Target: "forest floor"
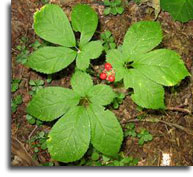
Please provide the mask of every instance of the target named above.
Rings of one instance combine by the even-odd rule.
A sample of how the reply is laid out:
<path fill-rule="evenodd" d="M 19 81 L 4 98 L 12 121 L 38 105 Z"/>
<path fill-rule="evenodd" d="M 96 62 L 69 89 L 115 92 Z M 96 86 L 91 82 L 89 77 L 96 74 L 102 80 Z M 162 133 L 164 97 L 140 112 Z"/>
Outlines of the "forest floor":
<path fill-rule="evenodd" d="M 139 159 L 138 166 L 158 166 L 162 165 L 162 159 L 164 154 L 168 154 L 171 159 L 170 166 L 193 166 L 193 78 L 188 77 L 177 86 L 169 88 L 165 88 L 165 102 L 168 109 L 152 111 L 154 110 L 139 109 L 137 105 L 132 101 L 129 95 L 125 98 L 123 102 L 117 110 L 112 110 L 118 118 L 123 128 L 127 122 L 134 122 L 136 127 L 136 132 L 143 128 L 147 129 L 153 136 L 153 140 L 140 146 L 137 138 L 129 137 L 125 138 L 121 149 L 125 154 L 133 157 Z M 45 83 L 44 87 L 53 86 L 70 87 L 70 79 L 74 70 L 74 62 L 69 67 L 54 75 L 51 83 L 47 83 L 47 76 L 36 72 L 23 65 L 16 62 L 16 58 L 20 52 L 16 46 L 21 45 L 21 38 L 24 37 L 28 39 L 25 44 L 27 49 L 31 52 L 33 50 L 31 44 L 37 40 L 41 41 L 40 37 L 36 36 L 32 27 L 33 21 L 33 15 L 35 11 L 43 6 L 42 0 L 13 0 L 11 9 L 12 41 L 12 79 L 16 78 L 21 80 L 18 90 L 12 94 L 12 99 L 18 95 L 22 95 L 22 104 L 18 105 L 16 112 L 12 113 L 11 119 L 12 153 L 12 166 L 35 166 L 46 163 L 51 161 L 50 157 L 46 149 L 36 152 L 29 142 L 30 138 L 42 131 L 49 132 L 51 125 L 47 123 L 40 126 L 34 125 L 30 125 L 26 119 L 26 107 L 31 98 L 30 92 L 33 88 L 29 83 L 30 80 L 43 80 Z M 73 6 L 78 3 L 85 3 L 90 5 L 98 13 L 99 19 L 99 26 L 95 38 L 99 38 L 99 34 L 106 30 L 111 31 L 117 44 L 121 44 L 124 36 L 127 30 L 133 23 L 144 20 L 148 20 L 155 21 L 155 16 L 154 9 L 149 2 L 138 5 L 132 1 L 128 2 L 124 1 L 125 5 L 125 10 L 123 14 L 115 16 L 111 15 L 103 16 L 104 5 L 100 1 L 82 0 L 73 0 L 69 1 L 59 0 L 50 0 L 51 3 L 59 4 L 63 9 L 69 18 Z M 193 20 L 186 23 L 175 22 L 167 12 L 160 12 L 156 20 L 160 22 L 164 33 L 163 41 L 159 47 L 169 48 L 178 52 L 181 56 L 189 72 L 193 75 Z M 92 63 L 95 71 L 98 74 L 103 66 L 105 59 L 103 54 L 99 60 Z M 99 83 L 103 82 L 98 77 L 93 76 L 94 83 Z M 150 118 L 158 118 L 161 122 L 152 122 Z M 57 162 L 54 162 L 54 165 L 64 165 Z"/>

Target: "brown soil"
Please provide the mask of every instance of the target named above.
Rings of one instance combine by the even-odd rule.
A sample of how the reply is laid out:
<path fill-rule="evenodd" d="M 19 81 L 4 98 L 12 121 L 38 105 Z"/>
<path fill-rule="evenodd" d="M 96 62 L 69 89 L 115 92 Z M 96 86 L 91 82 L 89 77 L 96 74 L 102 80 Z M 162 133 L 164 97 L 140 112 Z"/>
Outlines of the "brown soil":
<path fill-rule="evenodd" d="M 193 165 L 193 103 L 193 78 L 189 77 L 182 81 L 180 85 L 176 87 L 174 93 L 172 88 L 165 88 L 165 101 L 168 109 L 164 111 L 157 111 L 147 110 L 139 111 L 129 96 L 126 97 L 123 103 L 118 110 L 113 110 L 124 128 L 125 123 L 135 121 L 138 132 L 142 128 L 146 128 L 154 137 L 152 141 L 147 143 L 142 146 L 139 146 L 136 138 L 126 138 L 122 146 L 122 150 L 127 154 L 140 159 L 139 166 L 160 166 L 163 153 L 170 153 L 172 161 L 170 165 L 177 166 L 189 166 Z M 19 105 L 17 110 L 12 116 L 11 132 L 13 138 L 12 143 L 12 165 L 19 166 L 33 166 L 50 161 L 50 155 L 45 151 L 39 152 L 36 160 L 32 160 L 33 154 L 33 150 L 27 142 L 30 136 L 43 129 L 49 131 L 50 127 L 48 124 L 38 127 L 28 124 L 26 120 L 26 106 L 31 98 L 29 92 L 31 88 L 29 85 L 29 79 L 41 79 L 46 80 L 46 76 L 35 72 L 21 64 L 16 63 L 16 57 L 18 53 L 16 46 L 19 45 L 19 39 L 23 36 L 29 37 L 28 45 L 33 43 L 37 39 L 41 40 L 35 34 L 32 28 L 33 18 L 33 13 L 43 5 L 40 0 L 12 0 L 12 17 L 11 21 L 12 25 L 12 78 L 19 78 L 21 81 L 19 88 L 11 97 L 21 94 L 23 99 L 23 104 Z M 146 20 L 155 20 L 154 9 L 146 3 L 139 6 L 132 2 L 126 3 L 125 11 L 122 15 L 112 16 L 103 16 L 104 7 L 100 1 L 82 0 L 73 0 L 69 1 L 59 0 L 51 0 L 51 2 L 60 5 L 69 17 L 72 7 L 78 3 L 84 3 L 89 4 L 95 9 L 99 16 L 100 22 L 96 35 L 96 39 L 99 33 L 105 30 L 110 30 L 115 38 L 117 44 L 121 44 L 124 36 L 129 26 L 137 21 Z M 164 34 L 164 38 L 160 47 L 170 48 L 178 52 L 182 57 L 190 73 L 193 74 L 193 21 L 186 23 L 175 22 L 167 12 L 161 12 L 156 20 L 161 23 Z M 54 85 L 65 87 L 70 87 L 69 81 L 74 70 L 74 64 L 60 72 L 50 85 L 45 81 L 45 86 Z M 166 122 L 155 123 L 140 121 L 136 119 L 139 115 L 143 115 L 147 118 L 157 118 Z M 100 71 L 105 57 L 101 57 L 101 63 L 93 63 L 96 73 Z M 101 82 L 98 78 L 93 76 L 95 83 Z M 54 165 L 59 165 L 56 161 Z M 181 126 L 180 129 L 176 124 Z"/>

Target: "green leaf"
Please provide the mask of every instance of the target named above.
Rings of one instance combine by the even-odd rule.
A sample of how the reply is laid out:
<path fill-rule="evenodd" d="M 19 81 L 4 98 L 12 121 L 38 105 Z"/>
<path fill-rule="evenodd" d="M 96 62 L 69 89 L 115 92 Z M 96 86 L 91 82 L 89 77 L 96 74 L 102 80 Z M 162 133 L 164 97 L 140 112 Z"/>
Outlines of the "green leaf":
<path fill-rule="evenodd" d="M 30 115 L 28 113 L 26 116 L 26 121 L 27 119 L 28 123 L 32 125 L 36 123 L 36 119 Z"/>
<path fill-rule="evenodd" d="M 39 137 L 42 138 L 44 137 L 45 133 L 46 132 L 42 131 L 39 133 Z"/>
<path fill-rule="evenodd" d="M 73 32 L 70 24 L 67 17 L 63 11 L 59 6 L 51 4 L 50 4 L 43 6 L 41 9 L 34 14 L 34 29 L 36 34 L 45 40 L 55 44 L 58 44 L 67 47 L 74 47 L 76 44 L 74 34 Z"/>
<path fill-rule="evenodd" d="M 104 32 L 105 36 L 105 39 L 111 38 L 109 37 L 113 34 L 108 30 Z"/>
<path fill-rule="evenodd" d="M 144 143 L 144 139 L 142 138 L 140 138 L 138 142 L 139 145 L 143 145 Z"/>
<path fill-rule="evenodd" d="M 110 5 L 110 1 L 108 0 L 104 0 L 104 4 L 105 6 L 109 6 Z"/>
<path fill-rule="evenodd" d="M 123 13 L 124 9 L 123 7 L 118 7 L 116 8 L 118 13 L 121 14 Z"/>
<path fill-rule="evenodd" d="M 79 98 L 72 90 L 64 88 L 56 87 L 48 87 L 38 91 L 36 95 L 33 98 L 28 105 L 27 110 L 28 113 L 37 118 L 43 121 L 51 121 L 61 116 L 67 111 L 69 110 L 69 108 L 73 106 L 78 104 Z"/>
<path fill-rule="evenodd" d="M 91 142 L 94 147 L 99 151 L 105 154 L 106 155 L 112 156 L 117 154 L 119 151 L 123 138 L 123 133 L 120 125 L 113 113 L 107 110 L 106 112 L 103 107 L 92 104 L 87 110 L 91 125 Z"/>
<path fill-rule="evenodd" d="M 86 73 L 81 71 L 76 71 L 72 77 L 71 80 L 71 84 L 72 88 L 79 96 L 84 97 L 86 96 L 89 90 L 89 89 L 93 87 L 93 82 L 89 74 Z"/>
<path fill-rule="evenodd" d="M 77 106 L 71 108 L 68 113 L 63 116 L 54 126 L 50 132 L 48 136 L 50 137 L 47 141 L 48 150 L 50 153 L 53 159 L 58 161 L 65 162 L 70 162 L 78 160 L 85 154 L 88 148 L 90 140 L 90 129 L 88 116 L 85 113 L 85 108 Z"/>
<path fill-rule="evenodd" d="M 109 43 L 110 49 L 115 49 L 116 48 L 116 44 L 114 43 Z"/>
<path fill-rule="evenodd" d="M 93 152 L 91 156 L 91 158 L 93 161 L 97 161 L 100 157 L 99 153 L 95 152 Z"/>
<path fill-rule="evenodd" d="M 111 11 L 111 9 L 112 8 L 108 7 L 104 9 L 104 15 L 109 15 Z"/>
<path fill-rule="evenodd" d="M 131 57 L 131 61 L 133 56 L 133 55 L 146 53 L 156 47 L 162 40 L 162 32 L 160 24 L 156 22 L 146 21 L 142 21 L 132 25 L 127 32 L 124 38 L 123 46 L 122 47 L 124 51 L 128 56 L 128 58 Z"/>
<path fill-rule="evenodd" d="M 186 22 L 192 19 L 193 19 L 193 1 L 191 0 L 161 0 L 160 3 L 162 9 L 164 9 L 164 10 L 169 12 L 174 19 L 182 22 Z"/>
<path fill-rule="evenodd" d="M 104 155 L 102 156 L 103 162 L 107 162 L 111 159 L 110 158 Z"/>
<path fill-rule="evenodd" d="M 47 143 L 45 141 L 41 146 L 42 151 L 43 150 L 46 150 L 47 148 Z"/>
<path fill-rule="evenodd" d="M 88 5 L 79 4 L 74 7 L 73 8 L 71 16 L 72 24 L 72 28 L 73 26 L 74 31 L 79 32 L 81 33 L 80 44 L 80 46 L 84 46 L 92 37 L 96 30 L 98 23 L 98 17 L 95 11 Z"/>
<path fill-rule="evenodd" d="M 19 79 L 13 79 L 11 85 L 11 92 L 14 92 L 18 90 L 19 86 L 19 83 L 22 81 Z"/>
<path fill-rule="evenodd" d="M 176 52 L 166 49 L 162 49 L 158 50 L 155 50 L 146 54 L 140 55 L 137 56 L 134 61 L 133 67 L 150 79 L 154 81 L 159 84 L 161 84 L 167 86 L 174 86 L 187 76 L 189 76 L 189 74 L 186 68 L 185 67 L 183 62 L 180 57 Z"/>
<path fill-rule="evenodd" d="M 119 105 L 117 101 L 115 101 L 117 100 L 113 101 L 113 107 L 114 109 L 118 109 L 119 107 Z"/>
<path fill-rule="evenodd" d="M 14 99 L 13 102 L 17 105 L 18 105 L 22 104 L 23 100 L 22 102 L 22 96 L 21 95 L 17 95 Z"/>
<path fill-rule="evenodd" d="M 76 66 L 81 70 L 85 70 L 89 67 L 90 61 L 90 59 L 94 59 L 98 58 L 101 54 L 103 50 L 102 42 L 100 41 L 92 41 L 88 43 L 84 46 L 82 48 L 78 53 L 76 61 Z"/>
<path fill-rule="evenodd" d="M 39 72 L 50 74 L 57 72 L 68 66 L 68 65 L 72 63 L 76 56 L 76 52 L 68 48 L 62 47 L 44 47 L 39 49 L 30 55 L 28 59 L 27 65 L 31 68 Z"/>
<path fill-rule="evenodd" d="M 17 108 L 17 105 L 15 103 L 11 102 L 11 111 L 12 113 L 16 112 Z"/>
<path fill-rule="evenodd" d="M 98 85 L 96 85 L 90 89 L 88 93 L 88 97 L 89 97 L 91 102 L 98 105 L 107 105 L 111 103 L 115 97 L 116 96 L 111 87 L 106 85 L 100 84 Z"/>
<path fill-rule="evenodd" d="M 114 16 L 115 15 L 117 14 L 117 10 L 116 7 L 112 7 L 110 10 L 110 14 L 111 12 Z"/>
<path fill-rule="evenodd" d="M 127 73 L 124 77 L 124 84 L 125 88 L 132 88 L 134 89 L 134 93 L 131 97 L 133 101 L 137 104 L 142 107 L 156 109 L 163 108 L 161 109 L 165 108 L 164 103 L 164 90 L 162 86 L 158 84 L 143 76 L 144 75 L 137 70 L 135 69 L 131 69 L 133 70 L 128 70 L 128 75 Z"/>
<path fill-rule="evenodd" d="M 120 0 L 114 0 L 114 1 L 117 6 L 121 5 L 122 1 Z"/>

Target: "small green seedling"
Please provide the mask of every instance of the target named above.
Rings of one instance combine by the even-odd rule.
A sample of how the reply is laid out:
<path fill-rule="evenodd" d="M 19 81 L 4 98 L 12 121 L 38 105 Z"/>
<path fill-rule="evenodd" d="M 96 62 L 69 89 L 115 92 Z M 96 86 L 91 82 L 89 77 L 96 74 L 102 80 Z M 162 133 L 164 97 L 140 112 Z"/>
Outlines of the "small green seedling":
<path fill-rule="evenodd" d="M 32 116 L 28 114 L 27 113 L 26 118 L 27 122 L 32 125 L 35 125 L 40 126 L 44 123 L 40 120 L 39 120 Z"/>
<path fill-rule="evenodd" d="M 18 105 L 22 104 L 23 100 L 22 102 L 22 96 L 21 95 L 17 95 L 12 101 L 11 99 L 11 109 L 12 113 L 16 112 Z"/>
<path fill-rule="evenodd" d="M 13 79 L 11 85 L 11 92 L 16 92 L 18 90 L 20 82 L 21 82 L 21 79 Z"/>
<path fill-rule="evenodd" d="M 35 50 L 36 50 L 41 47 L 42 47 L 42 45 L 38 40 L 34 40 L 36 41 L 29 46 L 31 47 Z"/>
<path fill-rule="evenodd" d="M 77 70 L 71 79 L 71 83 L 72 89 L 57 87 L 48 87 L 41 89 L 34 95 L 27 108 L 28 113 L 42 121 L 47 121 L 49 122 L 60 118 L 52 128 L 49 134 L 49 139 L 47 140 L 48 150 L 52 158 L 58 161 L 65 162 L 65 163 L 79 160 L 86 152 L 90 143 L 100 152 L 109 156 L 113 156 L 118 153 L 123 139 L 123 134 L 122 129 L 115 115 L 110 111 L 105 109 L 104 106 L 109 104 L 113 101 L 115 94 L 110 86 L 102 84 L 99 84 L 94 86 L 91 77 L 87 73 Z"/>
<path fill-rule="evenodd" d="M 143 145 L 144 143 L 152 140 L 153 138 L 153 136 L 149 133 L 150 132 L 144 129 L 143 128 L 140 132 L 140 133 L 137 134 L 137 137 L 140 138 L 138 142 L 139 145 Z"/>
<path fill-rule="evenodd" d="M 47 76 L 47 80 L 46 78 L 47 83 L 51 83 L 53 79 L 51 74 L 50 74 L 48 75 Z"/>
<path fill-rule="evenodd" d="M 104 161 L 103 162 L 104 166 L 136 166 L 138 163 L 138 159 L 136 159 L 130 156 L 125 156 L 123 152 L 120 152 L 117 156 L 116 158 L 111 158 L 108 160 L 105 156 L 105 161 Z M 104 157 L 103 159 L 104 160 Z"/>
<path fill-rule="evenodd" d="M 27 62 L 27 58 L 30 52 L 29 51 L 27 47 L 28 38 L 24 37 L 23 36 L 20 40 L 20 43 L 17 47 L 16 45 L 16 49 L 20 52 L 19 53 L 16 58 L 16 62 L 18 63 L 25 64 Z"/>
<path fill-rule="evenodd" d="M 33 95 L 36 94 L 39 90 L 43 88 L 44 84 L 45 84 L 43 80 L 31 80 L 30 79 L 29 84 L 32 88 L 32 89 L 29 93 L 31 94 L 29 95 Z"/>
<path fill-rule="evenodd" d="M 134 91 L 131 96 L 132 100 L 138 105 L 144 108 L 157 109 L 165 109 L 164 98 L 164 90 L 163 86 L 173 86 L 179 83 L 181 80 L 190 75 L 185 66 L 183 61 L 179 55 L 174 51 L 167 49 L 156 49 L 152 51 L 151 50 L 161 43 L 163 36 L 161 26 L 158 22 L 146 21 L 142 21 L 132 25 L 128 30 L 124 38 L 123 45 L 118 47 L 118 49 L 113 49 L 108 51 L 106 57 L 108 63 L 111 63 L 113 68 L 115 72 L 115 82 L 124 80 L 123 81 L 125 89 L 132 88 Z"/>
<path fill-rule="evenodd" d="M 40 132 L 35 135 L 36 136 L 31 137 L 31 138 L 28 142 L 33 149 L 35 153 L 37 153 L 43 150 L 43 151 L 47 149 L 47 146 L 46 141 L 48 138 L 48 133 L 46 133 L 43 131 Z"/>
<path fill-rule="evenodd" d="M 36 34 L 43 39 L 49 42 L 58 45 L 56 46 L 49 46 L 40 48 L 31 54 L 28 58 L 27 65 L 31 68 L 39 72 L 50 74 L 55 73 L 65 68 L 71 64 L 75 59 L 77 68 L 85 71 L 89 66 L 91 59 L 95 59 L 99 57 L 103 50 L 102 42 L 100 40 L 94 41 L 90 41 L 96 30 L 98 23 L 98 17 L 95 11 L 91 7 L 87 5 L 79 4 L 73 7 L 71 15 L 71 25 L 66 15 L 61 8 L 57 5 L 51 4 L 47 4 L 34 14 L 34 29 Z M 80 33 L 80 39 L 76 40 L 73 30 Z"/>
<path fill-rule="evenodd" d="M 29 48 L 33 48 L 31 49 L 36 50 L 42 47 L 44 47 L 48 45 L 50 43 L 48 43 L 45 41 L 44 40 L 41 44 L 38 40 L 35 40 L 35 42 L 29 45 L 27 44 L 28 40 L 28 38 L 24 37 L 22 37 L 20 41 L 20 45 L 19 45 L 15 48 L 20 52 L 17 56 L 16 59 L 17 63 L 20 63 L 25 65 L 30 54 Z"/>
<path fill-rule="evenodd" d="M 113 37 L 111 32 L 108 30 L 106 31 L 102 33 L 101 32 L 100 38 L 102 39 L 103 45 L 105 52 L 106 52 L 110 49 L 115 49 L 116 47 L 116 45 L 114 41 L 114 37 Z"/>
<path fill-rule="evenodd" d="M 122 1 L 120 0 L 114 0 L 108 1 L 110 0 L 104 0 L 105 9 L 104 11 L 104 15 L 114 14 L 112 15 L 122 14 L 124 12 L 124 8 L 122 4 Z"/>
<path fill-rule="evenodd" d="M 111 157 L 103 155 L 98 151 L 94 148 L 89 148 L 89 149 L 85 157 L 82 158 L 77 165 L 78 166 L 136 166 L 138 163 L 138 159 L 136 159 L 130 156 L 125 156 L 123 152 L 121 152 L 114 157 Z M 72 165 L 71 163 L 70 166 Z"/>
<path fill-rule="evenodd" d="M 116 93 L 116 97 L 114 99 L 112 105 L 113 103 L 113 108 L 116 109 L 118 109 L 121 104 L 122 104 L 125 97 L 125 94 L 123 93 Z"/>
<path fill-rule="evenodd" d="M 126 131 L 125 129 L 124 135 L 125 137 L 129 136 L 136 137 L 137 134 L 135 130 L 135 124 L 133 123 L 128 123 L 126 126 Z"/>

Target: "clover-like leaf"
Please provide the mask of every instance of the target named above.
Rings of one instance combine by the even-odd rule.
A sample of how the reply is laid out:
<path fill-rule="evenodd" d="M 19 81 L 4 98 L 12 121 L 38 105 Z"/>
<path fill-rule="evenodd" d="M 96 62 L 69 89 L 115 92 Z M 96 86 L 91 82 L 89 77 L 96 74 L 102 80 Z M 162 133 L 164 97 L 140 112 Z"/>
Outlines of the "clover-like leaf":
<path fill-rule="evenodd" d="M 76 56 L 76 52 L 73 50 L 69 48 L 63 47 L 43 47 L 32 53 L 28 58 L 27 64 L 26 65 L 35 70 L 39 72 L 50 74 L 57 72 L 68 66 L 68 65 L 72 63 Z"/>
<path fill-rule="evenodd" d="M 71 13 L 72 26 L 74 30 L 74 31 L 79 32 L 81 33 L 80 44 L 80 46 L 84 46 L 92 37 L 96 30 L 98 23 L 98 18 L 96 13 L 90 6 L 81 4 L 79 4 L 74 7 L 73 8 L 72 15 Z"/>
<path fill-rule="evenodd" d="M 92 104 L 87 110 L 90 121 L 91 127 L 91 142 L 94 147 L 99 151 L 107 155 L 112 156 L 117 154 L 119 150 L 123 139 L 123 133 L 121 127 L 113 113 L 107 110 L 105 111 L 103 107 Z"/>
<path fill-rule="evenodd" d="M 182 22 L 186 22 L 193 19 L 193 1 L 191 0 L 160 0 L 160 5 L 162 9 L 169 12 L 174 19 Z"/>
<path fill-rule="evenodd" d="M 46 121 L 51 121 L 61 116 L 67 111 L 69 110 L 69 108 L 78 104 L 80 98 L 71 90 L 69 89 L 58 87 L 47 87 L 49 88 L 40 89 L 33 97 L 32 102 L 31 100 L 27 108 L 27 112 L 33 116 L 41 120 Z"/>
<path fill-rule="evenodd" d="M 162 33 L 160 25 L 156 22 L 146 22 L 142 21 L 135 24 L 131 26 L 125 36 L 123 46 L 119 47 L 118 49 L 114 49 L 107 52 L 107 62 L 111 63 L 116 74 L 115 76 L 116 80 L 114 81 L 119 81 L 123 80 L 125 88 L 133 88 L 134 92 L 131 97 L 135 103 L 142 107 L 155 109 L 164 108 L 164 90 L 162 85 L 167 86 L 172 86 L 178 83 L 187 76 L 190 75 L 185 67 L 183 62 L 180 57 L 176 52 L 166 49 L 155 50 L 150 52 L 150 50 L 157 46 L 161 41 L 162 37 Z"/>
<path fill-rule="evenodd" d="M 85 108 L 80 106 L 76 106 L 71 108 L 68 113 L 63 116 L 53 127 L 49 134 L 49 138 L 47 142 L 48 149 L 53 159 L 64 162 L 70 162 L 78 160 L 85 154 L 89 146 L 90 142 L 90 124 L 89 119 L 86 113 Z"/>
<path fill-rule="evenodd" d="M 72 30 L 71 26 L 66 15 L 60 7 L 56 5 L 50 4 L 48 4 L 44 6 L 38 11 L 34 14 L 34 29 L 37 35 L 44 39 L 45 40 L 55 44 L 58 44 L 67 47 L 74 47 L 76 44 L 74 34 Z"/>
<path fill-rule="evenodd" d="M 103 50 L 102 42 L 100 41 L 92 41 L 88 43 L 84 46 L 83 46 L 77 56 L 76 63 L 77 67 L 82 70 L 86 70 L 88 67 L 90 63 L 90 59 L 94 59 L 98 58 L 101 54 Z"/>

